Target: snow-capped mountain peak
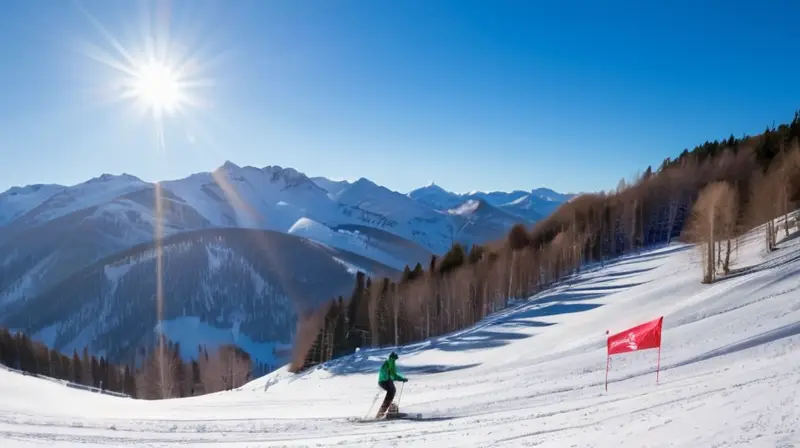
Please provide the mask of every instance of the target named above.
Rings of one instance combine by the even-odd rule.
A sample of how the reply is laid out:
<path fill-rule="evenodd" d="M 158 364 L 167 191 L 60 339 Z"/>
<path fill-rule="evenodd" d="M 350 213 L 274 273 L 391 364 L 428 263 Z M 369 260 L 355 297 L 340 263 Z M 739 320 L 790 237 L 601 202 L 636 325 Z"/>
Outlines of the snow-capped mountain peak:
<path fill-rule="evenodd" d="M 536 188 L 531 191 L 531 194 L 539 198 L 547 201 L 556 202 L 562 203 L 567 202 L 576 195 L 570 194 L 564 194 L 556 192 L 548 188 Z"/>
<path fill-rule="evenodd" d="M 533 190 L 548 198 L 541 199 L 526 191 L 457 194 L 446 190 L 433 181 L 424 187 L 403 194 L 380 185 L 363 176 L 354 182 L 333 181 L 323 177 L 311 178 L 294 168 L 271 165 L 263 167 L 241 166 L 228 160 L 211 172 L 197 173 L 184 178 L 160 183 L 171 194 L 167 200 L 171 207 L 179 207 L 193 214 L 189 228 L 205 227 L 244 227 L 289 232 L 303 218 L 334 230 L 344 226 L 364 226 L 379 229 L 415 243 L 435 253 L 445 252 L 452 243 L 454 234 L 463 231 L 463 218 L 474 224 L 467 237 L 471 242 L 478 243 L 499 237 L 515 222 L 531 223 L 543 217 L 560 205 L 559 194 L 548 189 Z M 143 192 L 153 185 L 129 174 L 116 175 L 105 173 L 83 183 L 68 188 L 56 186 L 36 200 L 24 201 L 25 206 L 10 206 L 8 198 L 19 196 L 23 190 L 15 189 L 6 193 L 0 205 L 0 225 L 19 221 L 15 228 L 43 224 L 48 221 L 77 211 L 110 203 L 124 196 L 140 192 L 139 201 L 146 209 L 153 198 Z M 130 212 L 130 207 L 101 207 L 106 216 Z M 150 212 L 143 209 L 138 212 L 140 216 L 150 216 Z M 128 222 L 121 214 L 114 222 Z M 45 187 L 32 187 L 26 189 L 47 191 Z"/>
<path fill-rule="evenodd" d="M 22 187 L 13 187 L 7 191 L 0 194 L 0 226 L 5 225 L 37 207 L 56 194 L 67 188 L 66 186 L 51 184 L 36 184 Z"/>
<path fill-rule="evenodd" d="M 302 287 L 316 281 L 329 295 L 334 273 L 344 292 L 352 288 L 352 274 L 359 270 L 378 277 L 399 274 L 405 266 L 428 262 L 433 254 L 445 254 L 455 241 L 467 247 L 501 239 L 515 223 L 531 224 L 530 220 L 479 197 L 468 197 L 448 192 L 435 183 L 405 195 L 363 177 L 354 182 L 309 177 L 294 168 L 273 165 L 260 168 L 227 162 L 213 170 L 153 185 L 129 174 L 103 174 L 71 187 L 40 185 L 15 188 L 0 195 L 0 269 L 0 314 L 40 303 L 71 302 L 77 310 L 96 298 L 105 283 L 102 276 L 84 277 L 85 269 L 111 257 L 124 256 L 130 251 L 152 241 L 160 223 L 164 238 L 174 242 L 165 262 L 166 271 L 181 274 L 166 280 L 177 290 L 186 291 L 198 285 L 214 294 L 239 299 L 253 290 L 232 290 L 247 283 L 243 278 L 223 277 L 212 280 L 221 272 L 217 267 L 234 252 L 252 254 L 250 261 L 233 263 L 225 275 L 245 275 L 257 290 L 267 289 L 267 274 L 252 275 L 251 268 L 263 270 L 269 261 L 276 276 L 270 285 L 287 284 L 286 297 L 307 297 Z M 120 305 L 136 302 L 142 288 L 149 290 L 141 278 L 151 278 L 152 268 L 139 262 L 124 265 L 141 264 L 144 275 L 130 270 L 129 282 L 119 281 L 120 265 L 101 270 L 113 286 L 109 292 Z M 95 328 L 96 315 L 86 315 L 87 320 L 76 323 L 67 333 L 59 329 L 64 344 Z M 193 272 L 208 258 L 208 268 L 203 275 L 183 276 L 180 265 Z M 220 239 L 228 236 L 239 241 L 226 249 L 217 247 Z M 193 315 L 206 322 L 212 314 L 195 310 Z M 446 206 L 425 204 L 424 194 Z M 314 247 L 304 255 L 298 253 L 301 247 Z M 18 322 L 31 324 L 25 315 Z M 54 316 L 53 321 L 63 321 L 66 317 Z M 184 280 L 187 286 L 173 286 Z M 199 301 L 192 306 L 207 306 Z M 56 285 L 70 285 L 71 290 Z"/>
<path fill-rule="evenodd" d="M 128 174 L 116 175 L 106 173 L 99 176 L 70 187 L 53 187 L 53 194 L 34 207 L 27 210 L 25 214 L 17 216 L 22 225 L 40 225 L 52 220 L 80 210 L 86 209 L 112 201 L 117 198 L 149 187 L 152 185 L 134 176 Z"/>
<path fill-rule="evenodd" d="M 438 185 L 434 182 L 430 182 L 430 183 L 423 187 L 413 190 L 407 195 L 418 194 L 424 192 L 431 194 L 437 194 L 451 196 L 456 196 L 454 193 L 447 191 Z"/>
<path fill-rule="evenodd" d="M 316 185 L 325 190 L 326 190 L 331 197 L 338 194 L 344 189 L 350 186 L 352 184 L 345 180 L 338 181 L 329 179 L 325 177 L 314 177 L 310 179 L 316 184 Z"/>
<path fill-rule="evenodd" d="M 311 189 L 316 189 L 323 190 L 307 176 L 303 173 L 289 167 L 285 168 L 275 165 L 277 166 L 267 166 L 261 170 L 269 175 L 271 181 L 276 182 L 283 180 L 287 187 L 295 187 L 302 186 Z"/>
<path fill-rule="evenodd" d="M 334 196 L 334 199 L 342 203 L 352 205 L 360 203 L 364 201 L 371 201 L 380 197 L 381 199 L 395 198 L 398 196 L 405 196 L 379 185 L 363 177 L 357 180 Z"/>
<path fill-rule="evenodd" d="M 398 203 L 415 204 L 406 197 L 406 196 L 375 183 L 368 179 L 362 177 L 343 190 L 334 198 L 341 203 L 352 205 L 361 203 L 367 201 L 373 203 L 377 201 L 384 201 L 383 205 L 389 208 L 393 208 L 394 203 Z"/>
<path fill-rule="evenodd" d="M 242 168 L 230 160 L 226 160 L 219 168 L 216 169 L 219 171 L 227 171 L 231 172 L 240 170 Z"/>
<path fill-rule="evenodd" d="M 103 183 L 114 182 L 123 183 L 127 182 L 134 183 L 139 183 L 144 184 L 145 182 L 135 176 L 125 173 L 118 175 L 108 173 L 104 173 L 83 183 L 78 185 L 90 184 L 95 183 Z"/>
<path fill-rule="evenodd" d="M 457 206 L 464 201 L 463 197 L 454 193 L 447 191 L 441 187 L 432 182 L 423 187 L 413 190 L 406 195 L 418 202 L 419 202 L 438 210 L 447 210 Z"/>
<path fill-rule="evenodd" d="M 438 210 L 444 210 L 451 214 L 460 215 L 473 212 L 478 209 L 478 204 L 470 201 L 478 200 L 497 208 L 526 221 L 537 221 L 548 215 L 561 205 L 569 200 L 574 195 L 564 195 L 546 188 L 538 188 L 530 191 L 516 190 L 510 192 L 496 191 L 487 192 L 476 190 L 463 194 L 459 194 L 448 191 L 433 182 L 423 187 L 411 191 L 407 195 L 416 201 Z"/>
<path fill-rule="evenodd" d="M 360 177 L 358 180 L 353 183 L 353 186 L 374 187 L 379 187 L 377 184 L 368 179 L 364 177 Z M 386 188 L 384 187 L 380 187 L 384 189 Z"/>
<path fill-rule="evenodd" d="M 275 184 L 280 183 L 282 188 L 289 188 L 302 186 L 313 189 L 318 189 L 320 188 L 303 173 L 288 167 L 285 168 L 277 165 L 260 168 L 249 166 L 241 167 L 230 161 L 226 161 L 223 165 L 216 169 L 212 175 L 217 181 L 221 175 L 228 177 L 229 179 L 244 182 L 248 182 L 254 185 L 261 184 L 266 180 L 270 183 Z"/>
<path fill-rule="evenodd" d="M 18 186 L 12 187 L 8 190 L 0 194 L 0 198 L 29 195 L 39 193 L 45 194 L 48 190 L 53 191 L 61 190 L 67 187 L 55 184 L 54 184 L 34 184 L 20 187 Z"/>
<path fill-rule="evenodd" d="M 214 226 L 256 228 L 275 230 L 286 232 L 300 218 L 308 214 L 315 219 L 328 216 L 335 207 L 325 190 L 312 181 L 303 173 L 291 168 L 285 168 L 277 165 L 260 168 L 249 166 L 241 167 L 229 161 L 211 173 L 202 173 L 182 179 L 166 182 L 165 187 L 194 208 Z"/>

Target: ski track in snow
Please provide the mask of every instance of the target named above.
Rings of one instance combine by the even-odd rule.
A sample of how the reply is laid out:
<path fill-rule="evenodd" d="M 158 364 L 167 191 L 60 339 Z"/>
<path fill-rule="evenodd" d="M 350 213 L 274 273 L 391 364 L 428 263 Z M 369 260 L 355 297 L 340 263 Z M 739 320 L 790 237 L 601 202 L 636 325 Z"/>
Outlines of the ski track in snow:
<path fill-rule="evenodd" d="M 364 416 L 377 391 L 377 369 L 392 347 L 363 351 L 292 376 L 283 368 L 236 390 L 192 398 L 152 401 L 125 399 L 65 387 L 61 384 L 0 369 L 0 433 L 3 447 L 54 446 L 161 446 L 221 444 L 227 446 L 337 446 L 616 447 L 620 446 L 753 447 L 800 447 L 800 238 L 788 238 L 775 253 L 764 254 L 760 228 L 743 240 L 736 262 L 734 274 L 711 285 L 701 285 L 698 251 L 691 246 L 673 245 L 589 267 L 557 286 L 492 315 L 471 328 L 399 348 L 399 367 L 411 380 L 402 386 L 401 411 L 423 414 L 423 421 L 398 420 L 355 423 L 352 419 Z M 664 314 L 665 318 L 658 385 L 655 372 L 657 350 L 638 352 L 612 357 L 607 393 L 603 388 L 606 363 L 605 331 L 616 332 Z"/>

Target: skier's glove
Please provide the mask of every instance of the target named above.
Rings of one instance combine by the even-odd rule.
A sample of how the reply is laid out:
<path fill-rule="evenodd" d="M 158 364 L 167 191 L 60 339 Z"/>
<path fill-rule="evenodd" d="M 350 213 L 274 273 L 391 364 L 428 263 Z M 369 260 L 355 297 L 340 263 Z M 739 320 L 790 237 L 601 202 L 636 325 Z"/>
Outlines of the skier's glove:
<path fill-rule="evenodd" d="M 405 377 L 402 381 L 403 383 L 408 382 L 408 379 L 406 378 Z"/>

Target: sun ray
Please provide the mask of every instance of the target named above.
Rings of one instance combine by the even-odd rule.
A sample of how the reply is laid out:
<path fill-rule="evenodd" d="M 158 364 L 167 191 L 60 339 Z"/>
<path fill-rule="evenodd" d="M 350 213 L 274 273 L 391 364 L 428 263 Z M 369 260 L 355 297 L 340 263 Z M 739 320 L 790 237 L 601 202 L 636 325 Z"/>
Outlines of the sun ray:
<path fill-rule="evenodd" d="M 79 6 L 80 11 L 84 14 L 93 26 L 98 29 L 98 30 L 106 40 L 124 59 L 128 64 L 129 67 L 134 65 L 134 59 L 119 41 L 87 10 Z"/>
<path fill-rule="evenodd" d="M 83 52 L 91 59 L 117 72 L 119 77 L 116 82 L 111 83 L 108 90 L 114 101 L 124 101 L 129 103 L 137 117 L 148 116 L 153 123 L 156 145 L 162 151 L 166 150 L 165 129 L 169 120 L 177 118 L 192 108 L 202 108 L 210 104 L 198 94 L 199 90 L 215 86 L 215 80 L 205 74 L 211 65 L 217 64 L 220 55 L 210 54 L 208 58 L 200 57 L 199 46 L 180 44 L 171 30 L 171 8 L 168 2 L 156 2 L 153 8 L 145 6 L 141 11 L 139 33 L 134 37 L 140 40 L 138 46 L 123 42 L 117 37 L 87 9 L 78 4 L 80 11 L 99 34 L 106 45 L 99 46 L 91 43 L 83 44 Z M 197 36 L 203 35 L 198 31 Z"/>
<path fill-rule="evenodd" d="M 190 136 L 192 150 L 218 148 L 207 125 L 193 113 L 208 105 L 210 100 L 199 93 L 203 89 L 214 87 L 217 81 L 208 75 L 211 68 L 218 68 L 225 54 L 222 48 L 217 52 L 207 51 L 192 42 L 180 42 L 171 28 L 171 6 L 166 2 L 157 2 L 154 8 L 145 5 L 141 11 L 139 27 L 123 37 L 134 39 L 123 39 L 114 35 L 91 13 L 79 4 L 77 6 L 101 38 L 99 42 L 79 42 L 79 50 L 100 66 L 110 68 L 111 79 L 97 84 L 107 96 L 103 102 L 124 104 L 131 110 L 136 126 L 144 119 L 152 122 L 155 145 L 162 153 L 166 151 L 165 126 L 170 119 L 184 128 L 184 135 Z M 154 194 L 156 200 L 153 205 L 155 218 L 153 238 L 156 255 L 155 277 L 157 282 L 154 294 L 157 324 L 160 325 L 165 317 L 164 259 L 165 215 L 163 186 L 156 182 Z M 215 178 L 227 196 L 250 216 L 258 212 L 236 193 L 235 188 L 219 173 Z M 208 29 L 196 28 L 192 34 L 208 41 L 208 36 L 215 33 L 215 16 L 207 16 Z M 164 376 L 163 360 L 159 358 L 159 375 Z M 211 121 L 221 118 L 208 116 Z M 159 348 L 163 357 L 164 347 Z M 196 123 L 196 129 L 190 129 Z"/>
<path fill-rule="evenodd" d="M 182 81 L 178 81 L 178 85 L 183 88 L 208 87 L 212 87 L 216 85 L 216 81 L 211 78 L 202 78 L 204 79 L 199 79 Z"/>
<path fill-rule="evenodd" d="M 130 76 L 135 76 L 136 72 L 131 66 L 125 65 L 125 63 L 115 58 L 112 54 L 96 45 L 88 42 L 83 44 L 85 48 L 84 53 L 88 57 L 113 69 L 117 70 Z"/>

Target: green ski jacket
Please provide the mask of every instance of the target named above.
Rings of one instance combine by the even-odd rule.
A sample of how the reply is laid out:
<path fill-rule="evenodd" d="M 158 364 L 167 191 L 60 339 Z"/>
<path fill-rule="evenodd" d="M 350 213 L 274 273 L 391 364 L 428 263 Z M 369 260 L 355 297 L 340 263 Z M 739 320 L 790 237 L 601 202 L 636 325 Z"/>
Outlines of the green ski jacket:
<path fill-rule="evenodd" d="M 383 363 L 380 370 L 379 377 L 379 382 L 387 381 L 390 380 L 395 381 L 399 380 L 401 381 L 405 380 L 405 377 L 396 371 L 395 360 L 390 358 Z"/>

